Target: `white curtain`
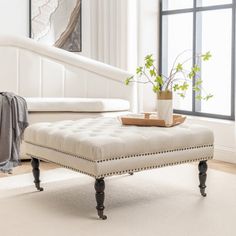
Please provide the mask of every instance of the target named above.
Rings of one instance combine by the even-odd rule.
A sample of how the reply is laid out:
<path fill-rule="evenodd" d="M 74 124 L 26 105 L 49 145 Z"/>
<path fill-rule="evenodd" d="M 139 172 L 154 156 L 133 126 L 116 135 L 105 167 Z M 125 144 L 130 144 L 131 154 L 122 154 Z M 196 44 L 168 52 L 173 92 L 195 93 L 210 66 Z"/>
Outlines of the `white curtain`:
<path fill-rule="evenodd" d="M 86 5 L 82 14 L 89 14 L 82 17 L 88 22 L 82 22 L 84 26 L 89 28 L 83 30 L 83 49 L 84 55 L 103 62 L 134 73 L 136 66 L 142 64 L 144 56 L 148 54 L 153 54 L 158 60 L 158 40 L 159 16 L 158 12 L 159 0 L 85 0 L 82 5 Z M 152 111 L 156 109 L 156 99 L 151 87 L 149 86 L 139 86 L 139 111 Z"/>
<path fill-rule="evenodd" d="M 98 60 L 118 67 L 127 70 L 132 70 L 132 67 L 134 67 L 137 61 L 137 50 L 135 50 L 137 47 L 137 23 L 136 19 L 137 15 L 137 0 L 91 0 L 91 14 L 90 12 L 91 30 L 90 34 L 91 36 L 91 57 Z"/>

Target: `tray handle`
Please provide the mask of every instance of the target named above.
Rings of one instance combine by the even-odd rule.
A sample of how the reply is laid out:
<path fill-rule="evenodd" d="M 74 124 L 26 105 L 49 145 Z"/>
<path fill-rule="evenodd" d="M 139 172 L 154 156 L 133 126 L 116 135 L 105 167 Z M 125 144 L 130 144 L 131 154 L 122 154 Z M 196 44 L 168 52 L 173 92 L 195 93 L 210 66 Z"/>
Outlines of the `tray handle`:
<path fill-rule="evenodd" d="M 143 115 L 144 113 L 144 118 L 146 119 L 150 119 L 150 117 L 152 113 L 148 112 L 144 112 Z"/>

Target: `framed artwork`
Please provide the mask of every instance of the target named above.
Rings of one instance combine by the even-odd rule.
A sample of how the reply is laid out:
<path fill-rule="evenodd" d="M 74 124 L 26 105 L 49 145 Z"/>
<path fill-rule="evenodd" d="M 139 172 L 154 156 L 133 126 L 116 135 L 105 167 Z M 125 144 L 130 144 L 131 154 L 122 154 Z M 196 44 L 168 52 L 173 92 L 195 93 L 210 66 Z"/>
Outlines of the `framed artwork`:
<path fill-rule="evenodd" d="M 30 37 L 35 40 L 41 42 L 60 48 L 64 49 L 71 52 L 81 52 L 82 48 L 82 31 L 81 18 L 82 10 L 82 0 L 29 0 L 30 12 Z"/>

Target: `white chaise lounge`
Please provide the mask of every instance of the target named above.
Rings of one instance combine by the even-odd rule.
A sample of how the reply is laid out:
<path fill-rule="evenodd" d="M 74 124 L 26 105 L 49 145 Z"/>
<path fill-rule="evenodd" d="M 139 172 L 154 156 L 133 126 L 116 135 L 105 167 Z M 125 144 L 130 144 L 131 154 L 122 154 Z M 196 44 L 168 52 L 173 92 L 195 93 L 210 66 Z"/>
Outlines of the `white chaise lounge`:
<path fill-rule="evenodd" d="M 133 86 L 125 86 L 124 81 L 130 74 L 127 72 L 94 60 L 53 47 L 38 43 L 30 39 L 12 36 L 0 36 L 0 91 L 6 91 L 13 92 L 26 98 L 29 109 L 29 117 L 30 123 L 49 121 L 56 121 L 68 119 L 72 119 L 76 120 L 81 118 L 103 116 L 116 116 L 126 112 L 131 112 L 136 111 L 137 104 L 136 93 L 136 88 Z M 23 144 L 22 149 L 22 156 L 25 156 Z"/>
<path fill-rule="evenodd" d="M 32 163 L 35 180 L 35 184 L 38 190 L 44 190 L 40 187 L 39 172 L 39 160 L 43 160 L 55 163 L 70 169 L 86 174 L 95 178 L 95 185 L 98 215 L 101 219 L 107 219 L 103 213 L 104 207 L 104 191 L 105 187 L 104 178 L 109 176 L 134 172 L 144 170 L 190 162 L 200 161 L 199 166 L 200 189 L 203 196 L 206 196 L 205 191 L 205 186 L 207 166 L 206 161 L 213 158 L 213 133 L 207 128 L 197 125 L 190 125 L 184 124 L 171 128 L 149 127 L 123 126 L 117 118 L 92 118 L 75 121 L 66 121 L 50 123 L 41 123 L 35 124 L 26 129 L 25 135 L 26 149 L 27 154 L 32 158 Z"/>

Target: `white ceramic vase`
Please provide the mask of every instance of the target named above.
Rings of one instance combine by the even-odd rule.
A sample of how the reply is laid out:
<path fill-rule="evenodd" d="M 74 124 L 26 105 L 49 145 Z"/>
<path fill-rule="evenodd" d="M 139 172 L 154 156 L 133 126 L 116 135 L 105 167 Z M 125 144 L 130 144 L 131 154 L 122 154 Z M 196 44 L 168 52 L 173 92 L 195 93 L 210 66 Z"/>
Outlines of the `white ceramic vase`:
<path fill-rule="evenodd" d="M 172 125 L 173 121 L 173 107 L 172 92 L 170 91 L 161 91 L 157 93 L 157 113 L 158 119 L 160 119 L 165 121 L 166 126 L 168 126 Z"/>

